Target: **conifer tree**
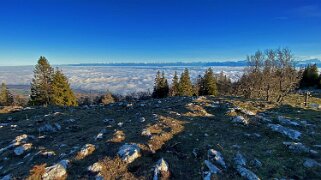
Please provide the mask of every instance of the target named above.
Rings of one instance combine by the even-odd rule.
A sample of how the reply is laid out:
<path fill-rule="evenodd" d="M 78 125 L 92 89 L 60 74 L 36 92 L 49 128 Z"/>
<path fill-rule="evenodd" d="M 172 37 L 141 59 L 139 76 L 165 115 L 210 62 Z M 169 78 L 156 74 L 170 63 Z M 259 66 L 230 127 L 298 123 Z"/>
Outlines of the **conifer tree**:
<path fill-rule="evenodd" d="M 161 74 L 159 70 L 156 75 L 154 86 L 154 90 L 152 95 L 154 99 L 155 98 L 163 98 L 168 96 L 169 92 L 169 88 L 167 80 L 165 77 L 164 72 Z"/>
<path fill-rule="evenodd" d="M 317 65 L 315 64 L 313 65 L 309 65 L 305 68 L 303 72 L 301 81 L 300 82 L 300 87 L 302 88 L 309 87 L 313 87 L 318 86 L 318 81 L 319 77 Z"/>
<path fill-rule="evenodd" d="M 53 77 L 52 87 L 51 104 L 61 106 L 76 106 L 78 105 L 77 100 L 74 94 L 69 85 L 67 77 L 58 69 L 57 69 Z"/>
<path fill-rule="evenodd" d="M 171 90 L 171 96 L 178 96 L 179 94 L 179 79 L 176 71 L 175 70 L 174 76 L 172 81 Z"/>
<path fill-rule="evenodd" d="M 181 75 L 179 85 L 179 95 L 182 96 L 192 96 L 193 94 L 193 88 L 189 73 L 188 69 L 186 67 L 184 71 Z"/>
<path fill-rule="evenodd" d="M 215 77 L 212 69 L 210 68 L 206 70 L 203 80 L 204 80 L 204 95 L 212 95 L 216 96 L 218 94 L 216 78 Z"/>
<path fill-rule="evenodd" d="M 9 106 L 7 105 L 12 105 L 14 101 L 13 96 L 8 89 L 5 83 L 3 83 L 1 84 L 0 99 L 0 105 Z"/>
<path fill-rule="evenodd" d="M 32 105 L 48 105 L 50 102 L 50 98 L 52 93 L 51 88 L 54 72 L 53 68 L 50 65 L 48 61 L 45 57 L 41 56 L 38 61 L 37 65 L 35 66 L 34 73 L 34 78 L 32 79 L 31 88 L 31 94 L 30 96 Z"/>

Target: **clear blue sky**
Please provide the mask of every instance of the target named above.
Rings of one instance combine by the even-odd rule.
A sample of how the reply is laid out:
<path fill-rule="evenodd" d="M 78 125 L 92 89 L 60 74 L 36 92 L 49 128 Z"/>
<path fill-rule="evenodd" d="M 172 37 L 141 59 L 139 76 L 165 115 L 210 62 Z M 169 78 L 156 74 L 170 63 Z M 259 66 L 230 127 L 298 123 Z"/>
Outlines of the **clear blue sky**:
<path fill-rule="evenodd" d="M 0 65 L 16 65 L 35 64 L 40 55 L 46 56 L 52 64 L 83 63 L 95 62 L 99 63 L 106 62 L 165 62 L 188 61 L 217 61 L 245 59 L 246 55 L 260 49 L 286 47 L 292 49 L 296 56 L 302 58 L 321 57 L 321 0 L 196 0 L 192 1 L 184 0 L 58 0 L 2 0 L 0 8 Z"/>

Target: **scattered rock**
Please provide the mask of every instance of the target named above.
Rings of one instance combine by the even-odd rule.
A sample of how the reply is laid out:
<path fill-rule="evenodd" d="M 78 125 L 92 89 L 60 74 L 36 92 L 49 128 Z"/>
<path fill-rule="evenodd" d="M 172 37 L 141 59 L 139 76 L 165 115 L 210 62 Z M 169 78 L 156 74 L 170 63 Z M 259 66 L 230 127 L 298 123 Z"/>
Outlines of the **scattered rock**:
<path fill-rule="evenodd" d="M 243 177 L 249 180 L 260 180 L 260 179 L 259 176 L 258 178 L 256 174 L 251 171 L 240 165 L 238 165 L 236 169 L 239 174 Z"/>
<path fill-rule="evenodd" d="M 213 149 L 209 149 L 208 152 L 208 157 L 209 159 L 213 159 L 225 169 L 227 168 L 226 164 L 222 155 L 220 152 Z"/>
<path fill-rule="evenodd" d="M 123 125 L 123 122 L 119 122 L 117 125 L 120 127 L 124 126 Z"/>
<path fill-rule="evenodd" d="M 296 143 L 298 142 L 284 142 L 282 143 L 288 147 L 288 148 L 294 152 L 299 153 L 306 153 L 317 154 L 317 152 L 313 150 L 310 149 L 301 143 L 300 142 Z"/>
<path fill-rule="evenodd" d="M 242 116 L 237 116 L 233 118 L 232 121 L 234 123 L 240 123 L 246 125 L 250 124 L 249 123 L 249 120 L 246 119 Z"/>
<path fill-rule="evenodd" d="M 262 166 L 262 162 L 260 161 L 256 158 L 252 161 L 251 160 L 251 164 L 257 168 L 263 167 Z"/>
<path fill-rule="evenodd" d="M 246 160 L 243 155 L 239 152 L 237 152 L 236 157 L 235 155 L 234 161 L 237 166 L 239 165 L 240 166 L 245 166 L 246 164 Z"/>
<path fill-rule="evenodd" d="M 294 121 L 289 120 L 291 119 L 286 118 L 283 116 L 278 116 L 278 120 L 281 124 L 285 125 L 300 126 L 300 124 Z"/>
<path fill-rule="evenodd" d="M 3 176 L 0 180 L 11 180 L 12 179 L 10 174 Z"/>
<path fill-rule="evenodd" d="M 42 176 L 42 179 L 45 180 L 50 180 L 63 178 L 66 174 L 67 176 L 67 167 L 69 163 L 69 160 L 63 160 L 58 163 L 52 166 L 48 167 L 45 168 L 45 172 Z"/>
<path fill-rule="evenodd" d="M 142 133 L 141 134 L 142 136 L 146 136 L 150 137 L 151 135 L 151 133 L 149 129 L 143 129 Z"/>
<path fill-rule="evenodd" d="M 29 144 L 24 144 L 20 146 L 15 148 L 14 151 L 15 154 L 19 156 L 20 155 L 24 154 L 25 152 L 26 151 L 30 149 L 31 149 L 32 145 L 31 143 L 27 143 Z"/>
<path fill-rule="evenodd" d="M 133 162 L 136 158 L 140 157 L 140 148 L 135 144 L 123 144 L 125 145 L 121 146 L 118 152 L 118 154 L 121 158 L 124 161 L 128 163 L 129 163 Z"/>
<path fill-rule="evenodd" d="M 103 135 L 108 131 L 106 129 L 102 129 L 100 132 L 100 134 L 99 132 L 95 138 L 95 140 L 99 140 L 103 138 Z"/>
<path fill-rule="evenodd" d="M 57 154 L 53 151 L 42 151 L 39 153 L 43 156 L 49 157 L 54 156 Z"/>
<path fill-rule="evenodd" d="M 50 132 L 48 133 L 53 132 L 57 132 L 55 131 L 59 130 L 56 126 L 56 128 L 49 124 L 46 124 L 38 128 L 38 131 L 41 132 Z"/>
<path fill-rule="evenodd" d="M 93 153 L 94 150 L 95 152 L 95 145 L 91 144 L 86 144 L 86 145 L 82 147 L 80 151 L 78 152 L 77 157 L 81 158 L 81 159 Z"/>
<path fill-rule="evenodd" d="M 103 167 L 102 167 L 101 163 L 97 162 L 87 168 L 87 170 L 91 172 L 96 173 L 101 171 Z"/>
<path fill-rule="evenodd" d="M 214 174 L 221 173 L 221 170 L 216 166 L 209 161 L 207 160 L 204 161 L 205 164 L 208 168 L 211 174 L 212 173 Z"/>
<path fill-rule="evenodd" d="M 316 161 L 312 159 L 307 158 L 307 160 L 306 158 L 304 164 L 303 162 L 304 167 L 308 168 L 319 167 L 317 166 L 321 167 L 321 164 Z"/>
<path fill-rule="evenodd" d="M 146 121 L 144 117 L 141 117 L 140 120 L 140 122 L 145 122 Z"/>
<path fill-rule="evenodd" d="M 162 175 L 164 176 L 169 175 L 169 170 L 168 163 L 162 158 L 158 160 L 155 167 L 154 171 L 154 175 L 153 180 L 157 180 L 160 178 L 158 177 Z"/>
<path fill-rule="evenodd" d="M 315 109 L 321 109 L 321 105 L 320 105 L 316 103 L 313 103 L 309 104 L 309 107 Z"/>
<path fill-rule="evenodd" d="M 290 138 L 295 140 L 299 139 L 299 138 L 301 135 L 302 134 L 298 131 L 288 128 L 285 127 L 279 124 L 268 124 L 268 128 L 269 126 L 273 131 L 278 132 Z"/>

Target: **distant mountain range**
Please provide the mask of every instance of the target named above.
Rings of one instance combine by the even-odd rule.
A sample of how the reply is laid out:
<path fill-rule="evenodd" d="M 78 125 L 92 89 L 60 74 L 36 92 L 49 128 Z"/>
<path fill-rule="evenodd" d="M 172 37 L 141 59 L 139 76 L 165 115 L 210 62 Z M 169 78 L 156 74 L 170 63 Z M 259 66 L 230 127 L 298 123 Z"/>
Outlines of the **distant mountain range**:
<path fill-rule="evenodd" d="M 74 64 L 69 64 L 66 66 L 156 66 L 160 67 L 173 66 L 219 66 L 238 67 L 244 66 L 248 65 L 246 60 L 241 60 L 239 61 L 235 61 L 215 62 L 183 62 L 163 63 L 94 63 Z M 310 60 L 306 60 L 296 61 L 296 66 L 299 67 L 303 67 L 308 65 L 309 64 L 317 64 L 318 67 L 321 67 L 321 60 L 319 59 L 308 59 Z"/>

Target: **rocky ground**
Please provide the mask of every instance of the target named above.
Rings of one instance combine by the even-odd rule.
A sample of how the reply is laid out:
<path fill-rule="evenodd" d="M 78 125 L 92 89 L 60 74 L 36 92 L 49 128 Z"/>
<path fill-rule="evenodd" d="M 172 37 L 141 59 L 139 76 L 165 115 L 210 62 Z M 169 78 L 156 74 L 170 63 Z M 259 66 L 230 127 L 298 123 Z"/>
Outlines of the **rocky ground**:
<path fill-rule="evenodd" d="M 218 179 L 321 179 L 321 111 L 317 103 L 311 103 L 311 107 L 305 108 L 296 102 L 299 98 L 291 99 L 280 105 L 258 101 L 248 101 L 238 98 L 194 97 L 174 97 L 160 100 L 151 100 L 132 102 L 119 102 L 105 106 L 97 106 L 70 108 L 49 107 L 45 108 L 16 108 L 15 112 L 0 114 L 0 179 L 76 179 Z"/>

